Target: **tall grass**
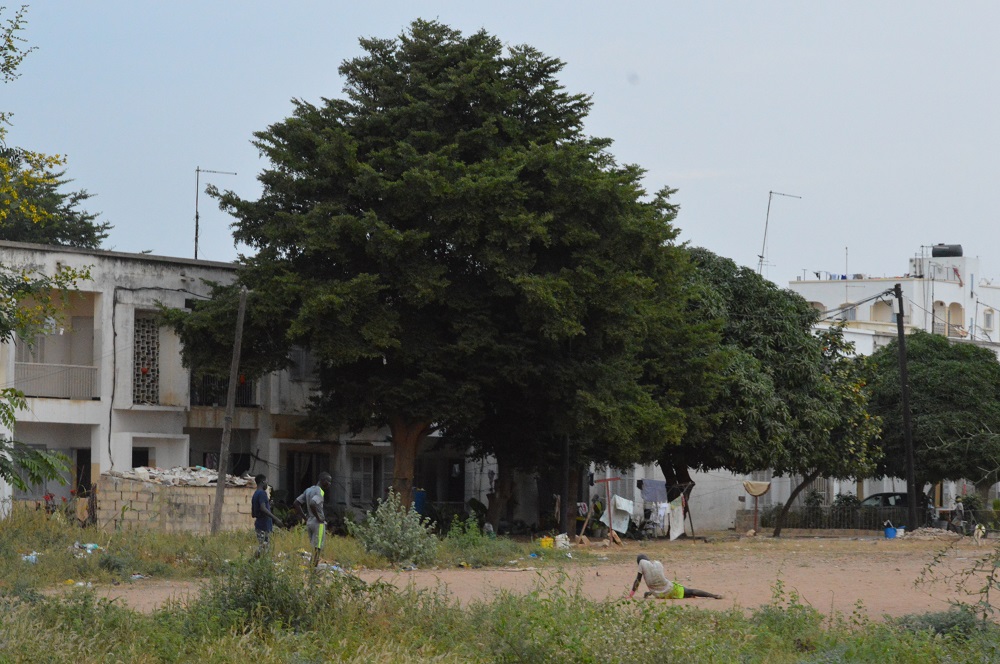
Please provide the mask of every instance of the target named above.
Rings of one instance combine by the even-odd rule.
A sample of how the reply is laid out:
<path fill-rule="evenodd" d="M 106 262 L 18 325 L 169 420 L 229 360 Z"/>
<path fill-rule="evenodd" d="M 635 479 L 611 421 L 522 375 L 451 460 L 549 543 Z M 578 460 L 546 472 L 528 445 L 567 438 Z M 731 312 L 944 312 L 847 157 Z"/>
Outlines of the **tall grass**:
<path fill-rule="evenodd" d="M 205 586 L 200 596 L 186 606 L 170 605 L 150 615 L 138 614 L 83 589 L 60 598 L 6 596 L 0 609 L 0 660 L 15 662 L 87 662 L 120 661 L 276 662 L 381 661 L 406 662 L 830 662 L 853 661 L 915 662 L 934 661 L 967 662 L 993 661 L 1000 650 L 1000 630 L 990 623 L 961 638 L 918 625 L 825 618 L 779 587 L 770 605 L 748 613 L 735 610 L 715 612 L 673 602 L 592 601 L 558 573 L 540 578 L 538 588 L 525 595 L 503 593 L 463 608 L 438 591 L 396 590 L 383 584 L 368 586 L 348 575 L 314 571 L 264 560 L 234 562 Z"/>

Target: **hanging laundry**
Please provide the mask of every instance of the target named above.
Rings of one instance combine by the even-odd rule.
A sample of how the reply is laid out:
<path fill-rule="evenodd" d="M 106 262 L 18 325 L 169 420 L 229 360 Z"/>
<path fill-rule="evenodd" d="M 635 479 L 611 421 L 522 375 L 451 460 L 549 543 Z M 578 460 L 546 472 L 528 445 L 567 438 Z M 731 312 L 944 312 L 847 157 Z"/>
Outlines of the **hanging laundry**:
<path fill-rule="evenodd" d="M 634 508 L 633 502 L 620 496 L 613 495 L 610 508 L 601 516 L 600 521 L 617 532 L 622 533 L 627 532 L 628 525 L 632 518 L 632 512 Z"/>
<path fill-rule="evenodd" d="M 677 539 L 685 533 L 684 520 L 684 516 L 683 497 L 679 497 L 669 503 L 669 537 L 671 541 Z"/>
<path fill-rule="evenodd" d="M 658 503 L 667 501 L 667 489 L 665 480 L 660 480 L 644 479 L 641 488 L 642 499 L 646 502 Z"/>

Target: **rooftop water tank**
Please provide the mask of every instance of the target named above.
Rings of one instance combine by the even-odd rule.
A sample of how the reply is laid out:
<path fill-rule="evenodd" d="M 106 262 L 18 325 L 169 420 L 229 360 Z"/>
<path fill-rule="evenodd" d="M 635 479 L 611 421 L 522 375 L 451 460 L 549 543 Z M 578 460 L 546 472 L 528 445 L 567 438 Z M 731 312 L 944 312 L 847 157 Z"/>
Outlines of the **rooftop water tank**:
<path fill-rule="evenodd" d="M 959 257 L 963 256 L 963 250 L 961 244 L 937 244 L 932 247 L 932 257 Z"/>

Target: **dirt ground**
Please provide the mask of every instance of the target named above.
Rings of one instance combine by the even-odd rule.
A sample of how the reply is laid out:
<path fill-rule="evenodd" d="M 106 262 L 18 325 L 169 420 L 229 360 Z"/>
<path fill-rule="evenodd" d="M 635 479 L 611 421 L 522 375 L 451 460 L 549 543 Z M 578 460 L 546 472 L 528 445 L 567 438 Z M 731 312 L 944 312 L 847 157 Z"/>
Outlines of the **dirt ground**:
<path fill-rule="evenodd" d="M 541 585 L 549 585 L 563 571 L 571 582 L 580 582 L 583 593 L 596 600 L 615 600 L 626 596 L 636 573 L 635 557 L 639 552 L 663 561 L 667 573 L 684 585 L 724 595 L 724 600 L 698 599 L 672 600 L 706 608 L 752 608 L 769 602 L 779 579 L 787 594 L 797 593 L 801 601 L 827 614 L 833 611 L 850 614 L 860 600 L 870 618 L 947 610 L 950 601 L 975 602 L 977 598 L 962 590 L 948 574 L 971 568 L 976 560 L 992 552 L 997 540 L 976 548 L 969 537 L 953 545 L 951 540 L 931 540 L 868 538 L 843 539 L 783 537 L 734 538 L 730 533 L 708 542 L 684 540 L 643 543 L 626 541 L 623 547 L 574 547 L 569 551 L 549 551 L 544 562 L 527 557 L 508 567 L 476 569 L 358 570 L 357 574 L 366 581 L 384 580 L 399 587 L 442 588 L 462 604 L 489 598 L 501 591 L 525 593 Z M 199 582 L 147 579 L 124 585 L 95 588 L 100 597 L 115 598 L 137 610 L 151 611 L 170 599 L 183 600 L 198 593 Z M 919 581 L 933 557 L 947 548 L 941 563 L 924 581 Z M 977 590 L 982 584 L 975 580 L 967 590 Z"/>

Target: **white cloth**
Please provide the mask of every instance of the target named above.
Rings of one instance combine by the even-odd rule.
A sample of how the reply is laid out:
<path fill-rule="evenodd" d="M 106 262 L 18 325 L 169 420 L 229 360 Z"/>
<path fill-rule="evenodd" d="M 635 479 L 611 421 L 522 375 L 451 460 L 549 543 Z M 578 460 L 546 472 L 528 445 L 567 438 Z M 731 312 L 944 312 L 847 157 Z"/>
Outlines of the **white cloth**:
<path fill-rule="evenodd" d="M 669 534 L 670 540 L 675 540 L 685 533 L 683 501 L 680 497 L 669 503 L 670 516 L 669 517 Z"/>
<path fill-rule="evenodd" d="M 634 506 L 633 502 L 620 496 L 612 495 L 611 506 L 601 516 L 600 521 L 611 528 L 620 533 L 626 533 L 631 519 Z"/>

